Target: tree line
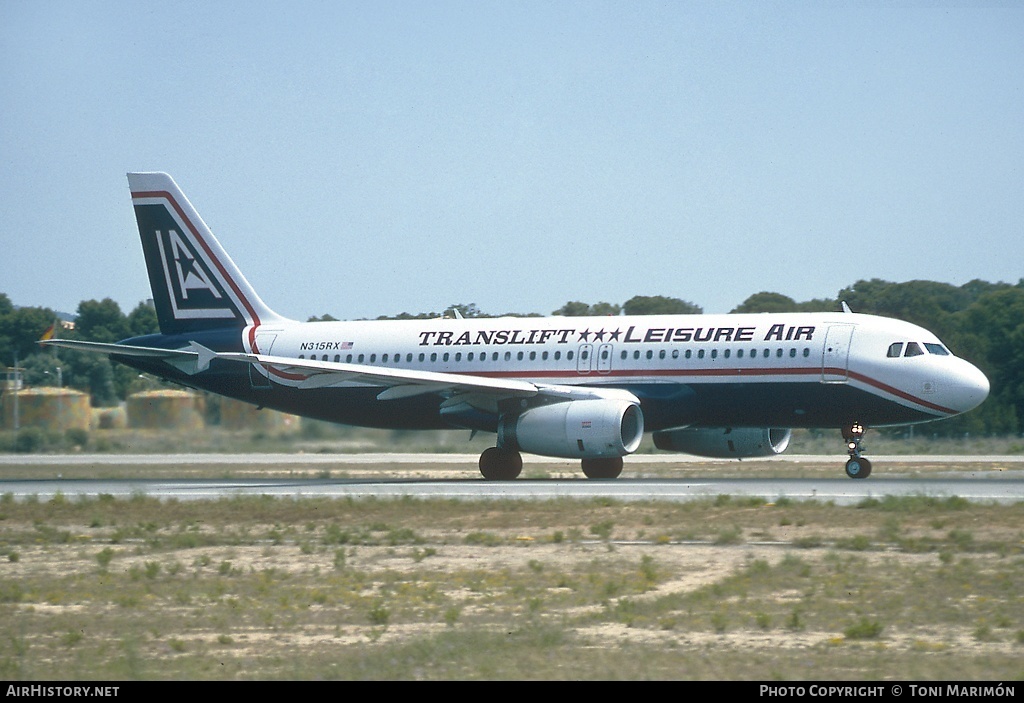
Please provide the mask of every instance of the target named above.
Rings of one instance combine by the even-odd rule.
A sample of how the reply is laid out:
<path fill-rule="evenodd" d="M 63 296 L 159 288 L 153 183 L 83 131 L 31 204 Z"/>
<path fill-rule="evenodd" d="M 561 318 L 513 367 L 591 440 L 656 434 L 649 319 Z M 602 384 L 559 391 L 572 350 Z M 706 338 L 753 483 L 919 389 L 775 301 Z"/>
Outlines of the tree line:
<path fill-rule="evenodd" d="M 840 290 L 834 299 L 816 299 L 800 302 L 777 292 L 760 292 L 752 295 L 730 312 L 735 313 L 839 311 L 844 301 L 855 312 L 882 315 L 912 322 L 933 331 L 954 353 L 976 364 L 989 378 L 993 389 L 987 402 L 971 413 L 930 425 L 928 431 L 944 436 L 1019 434 L 1024 416 L 1024 278 L 1016 284 L 996 283 L 975 280 L 961 286 L 929 281 L 892 282 L 871 278 Z M 111 405 L 149 384 L 133 370 L 110 362 L 105 356 L 62 350 L 42 349 L 36 342 L 57 317 L 52 310 L 36 307 L 14 307 L 7 295 L 0 293 L 0 364 L 24 367 L 26 384 L 40 386 L 62 385 L 90 393 L 96 406 Z M 159 331 L 153 307 L 143 302 L 126 315 L 113 299 L 83 301 L 78 306 L 73 332 L 60 331 L 61 336 L 108 343 Z M 623 303 L 569 301 L 551 314 L 558 316 L 602 316 L 662 314 L 701 314 L 703 308 L 691 302 L 666 296 L 636 296 Z M 472 304 L 454 304 L 444 311 L 383 316 L 376 319 L 424 319 L 457 314 L 466 318 L 494 317 Z M 505 313 L 501 316 L 533 317 L 537 313 Z M 335 320 L 329 314 L 312 320 Z"/>

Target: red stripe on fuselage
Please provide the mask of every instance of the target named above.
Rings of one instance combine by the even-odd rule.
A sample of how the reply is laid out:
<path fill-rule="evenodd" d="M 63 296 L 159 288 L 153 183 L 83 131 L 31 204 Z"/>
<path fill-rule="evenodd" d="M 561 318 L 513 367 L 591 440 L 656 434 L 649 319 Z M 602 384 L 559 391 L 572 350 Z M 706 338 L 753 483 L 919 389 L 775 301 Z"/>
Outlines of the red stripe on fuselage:
<path fill-rule="evenodd" d="M 525 380 L 538 379 L 577 379 L 582 381 L 594 379 L 652 377 L 695 378 L 757 377 L 794 375 L 799 376 L 818 376 L 823 374 L 844 375 L 889 394 L 900 398 L 943 415 L 956 415 L 957 411 L 925 400 L 866 375 L 840 368 L 803 367 L 799 368 L 749 368 L 670 370 L 622 370 L 603 373 L 598 372 L 582 373 L 569 371 L 561 372 L 483 372 L 471 374 L 476 376 L 496 378 L 516 378 Z"/>

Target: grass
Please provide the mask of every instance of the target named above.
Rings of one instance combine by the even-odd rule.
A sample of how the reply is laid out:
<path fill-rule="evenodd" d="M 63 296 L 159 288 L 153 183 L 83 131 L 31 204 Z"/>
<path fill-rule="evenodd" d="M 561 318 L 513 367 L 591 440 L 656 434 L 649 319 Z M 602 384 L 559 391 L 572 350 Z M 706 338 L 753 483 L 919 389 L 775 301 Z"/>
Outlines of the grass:
<path fill-rule="evenodd" d="M 0 573 L 0 677 L 8 679 L 645 679 L 1018 679 L 1024 672 L 1024 615 L 1018 604 L 1024 584 L 1024 505 L 978 505 L 955 499 L 904 498 L 866 501 L 855 508 L 786 500 L 776 504 L 719 497 L 685 504 L 568 500 L 540 502 L 235 498 L 204 502 L 159 501 L 149 498 L 17 502 L 0 496 L 0 554 L 18 554 Z"/>

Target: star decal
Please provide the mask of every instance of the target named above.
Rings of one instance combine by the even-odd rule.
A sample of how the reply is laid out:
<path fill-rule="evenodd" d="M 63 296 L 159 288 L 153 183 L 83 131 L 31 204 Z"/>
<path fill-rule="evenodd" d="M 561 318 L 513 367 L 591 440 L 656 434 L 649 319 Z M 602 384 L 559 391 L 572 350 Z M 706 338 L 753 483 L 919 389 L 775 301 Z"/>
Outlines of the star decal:
<path fill-rule="evenodd" d="M 609 332 L 609 341 L 618 341 L 621 333 L 619 329 Z"/>
<path fill-rule="evenodd" d="M 579 333 L 579 337 L 578 341 L 582 341 L 586 342 L 589 341 L 589 335 L 591 334 L 588 327 L 588 329 L 583 331 Z"/>
<path fill-rule="evenodd" d="M 602 329 L 594 333 L 594 342 L 603 342 L 604 340 L 605 331 L 603 327 Z"/>
<path fill-rule="evenodd" d="M 196 268 L 196 263 L 195 259 L 191 257 L 183 250 L 178 250 L 175 260 L 181 272 L 182 280 L 186 280 L 190 274 L 198 277 L 203 278 Z"/>

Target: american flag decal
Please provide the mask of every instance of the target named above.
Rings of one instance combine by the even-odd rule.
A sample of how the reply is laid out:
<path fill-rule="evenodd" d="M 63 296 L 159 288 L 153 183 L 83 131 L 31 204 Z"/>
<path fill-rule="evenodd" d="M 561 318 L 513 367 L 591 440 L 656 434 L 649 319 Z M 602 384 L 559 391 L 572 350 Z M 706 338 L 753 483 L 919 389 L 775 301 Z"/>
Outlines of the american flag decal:
<path fill-rule="evenodd" d="M 353 346 L 353 342 L 349 341 L 347 342 L 342 342 L 340 348 L 344 350 L 351 349 Z"/>
<path fill-rule="evenodd" d="M 583 429 L 590 429 L 592 424 L 590 420 L 585 420 L 581 422 L 581 425 Z"/>

